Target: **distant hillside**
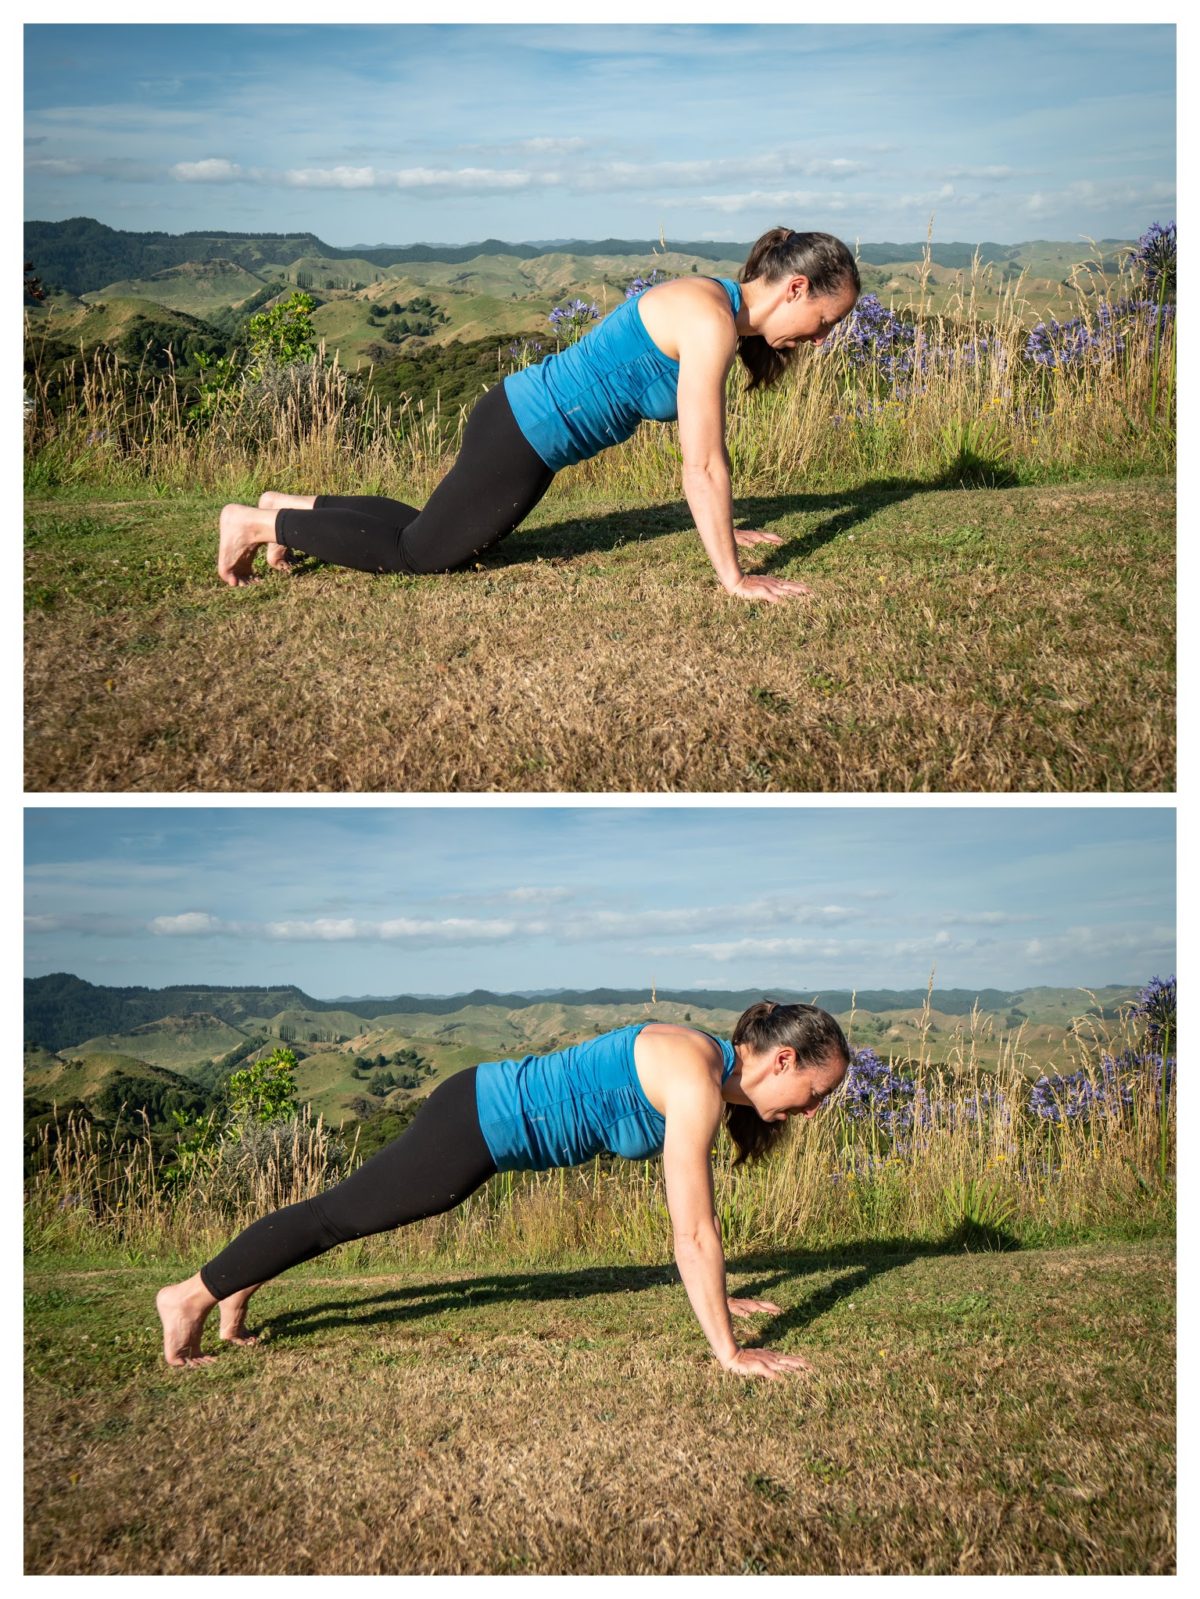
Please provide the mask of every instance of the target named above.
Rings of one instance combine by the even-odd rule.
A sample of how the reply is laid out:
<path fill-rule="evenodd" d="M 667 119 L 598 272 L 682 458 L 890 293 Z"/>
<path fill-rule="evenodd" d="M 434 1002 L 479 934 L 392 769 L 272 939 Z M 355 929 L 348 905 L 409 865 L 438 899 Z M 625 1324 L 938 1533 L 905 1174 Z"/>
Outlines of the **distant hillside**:
<path fill-rule="evenodd" d="M 112 228 L 92 218 L 80 217 L 61 222 L 26 221 L 23 251 L 45 284 L 78 295 L 127 282 L 144 283 L 176 268 L 221 261 L 237 292 L 246 293 L 244 273 L 260 275 L 307 260 L 353 264 L 360 276 L 368 269 L 389 269 L 405 263 L 460 263 L 487 256 L 505 256 L 527 261 L 550 255 L 624 256 L 648 259 L 662 248 L 658 240 L 574 240 L 538 245 L 490 239 L 460 246 L 422 245 L 337 248 L 310 233 L 282 234 L 220 232 L 128 232 Z M 1078 260 L 1081 246 L 1038 240 L 1022 244 L 937 242 L 931 246 L 934 265 L 957 270 L 969 268 L 977 250 L 984 261 L 1030 265 L 1044 258 Z M 744 261 L 751 243 L 669 240 L 670 252 L 709 261 Z M 924 241 L 899 243 L 859 243 L 859 258 L 869 267 L 922 260 Z M 1104 240 L 1104 246 L 1121 246 L 1128 241 Z"/>
<path fill-rule="evenodd" d="M 301 1043 L 340 1043 L 372 1030 L 371 1025 L 397 1036 L 420 1020 L 491 1009 L 498 1015 L 529 1011 L 644 1006 L 651 997 L 644 989 L 599 989 L 503 994 L 479 989 L 461 995 L 315 999 L 293 984 L 274 987 L 181 985 L 158 989 L 96 986 L 70 974 L 58 973 L 25 980 L 25 1040 L 54 1052 L 88 1043 L 145 1057 L 146 1048 L 165 1065 L 196 1053 L 191 1039 L 187 1049 L 176 1047 L 180 1033 L 205 1034 L 200 1054 L 205 1058 L 231 1048 L 237 1040 L 221 1024 L 243 1036 L 256 1030 Z M 943 1016 L 965 1017 L 974 1009 L 1006 1017 L 1015 1013 L 1060 1025 L 1093 1009 L 1083 990 L 1041 988 L 1018 992 L 992 989 L 934 989 L 932 1007 Z M 851 1011 L 881 1015 L 919 1011 L 927 998 L 924 989 L 829 991 L 772 989 L 768 997 L 805 1002 L 813 1000 L 840 1016 Z M 768 994 L 763 990 L 659 989 L 658 1003 L 737 1014 Z M 1136 991 L 1134 984 L 1094 989 L 1098 1003 L 1107 1014 Z"/>

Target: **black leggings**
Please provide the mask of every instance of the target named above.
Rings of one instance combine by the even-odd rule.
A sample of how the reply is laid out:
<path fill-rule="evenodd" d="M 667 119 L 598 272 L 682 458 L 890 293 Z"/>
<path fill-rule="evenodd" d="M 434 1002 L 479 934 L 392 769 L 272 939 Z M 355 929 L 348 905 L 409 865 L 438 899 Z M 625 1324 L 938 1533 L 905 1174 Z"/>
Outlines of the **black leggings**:
<path fill-rule="evenodd" d="M 435 1089 L 408 1129 L 363 1164 L 353 1175 L 316 1197 L 283 1208 L 251 1224 L 199 1271 L 206 1288 L 218 1300 L 267 1280 L 346 1241 L 387 1230 L 451 1209 L 495 1174 L 496 1167 L 479 1127 L 475 1093 L 475 1067 L 455 1073 Z"/>
<path fill-rule="evenodd" d="M 515 420 L 502 383 L 497 383 L 477 403 L 468 418 L 458 459 L 421 511 L 395 499 L 361 496 L 317 496 L 313 510 L 283 509 L 276 514 L 275 541 L 329 563 L 374 572 L 432 573 L 458 567 L 517 527 L 544 495 L 554 475 L 526 440 Z"/>

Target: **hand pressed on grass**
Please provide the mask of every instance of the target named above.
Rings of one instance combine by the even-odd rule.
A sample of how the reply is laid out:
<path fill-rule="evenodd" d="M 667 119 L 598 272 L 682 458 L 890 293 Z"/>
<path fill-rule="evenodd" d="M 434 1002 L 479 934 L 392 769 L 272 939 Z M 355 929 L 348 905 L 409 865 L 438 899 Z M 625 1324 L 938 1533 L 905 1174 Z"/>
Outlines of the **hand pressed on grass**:
<path fill-rule="evenodd" d="M 739 1348 L 731 1359 L 722 1363 L 725 1371 L 738 1375 L 778 1380 L 787 1374 L 800 1373 L 813 1373 L 816 1368 L 803 1356 L 786 1354 L 768 1349 Z"/>
<path fill-rule="evenodd" d="M 812 592 L 806 585 L 793 580 L 779 579 L 756 574 L 742 574 L 737 582 L 727 588 L 728 593 L 747 600 L 775 603 L 784 598 L 810 596 Z"/>

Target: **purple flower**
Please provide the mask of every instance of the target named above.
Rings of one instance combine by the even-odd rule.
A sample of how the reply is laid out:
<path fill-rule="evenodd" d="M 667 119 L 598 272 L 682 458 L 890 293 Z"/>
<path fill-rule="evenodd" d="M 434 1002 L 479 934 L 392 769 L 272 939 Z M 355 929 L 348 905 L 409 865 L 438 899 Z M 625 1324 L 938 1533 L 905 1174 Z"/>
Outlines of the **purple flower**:
<path fill-rule="evenodd" d="M 1128 262 L 1132 269 L 1140 269 L 1148 290 L 1157 299 L 1161 294 L 1174 295 L 1176 287 L 1177 247 L 1176 223 L 1173 221 L 1164 226 L 1155 222 L 1140 239 Z"/>
<path fill-rule="evenodd" d="M 654 268 L 648 277 L 636 276 L 625 290 L 625 298 L 630 299 L 656 284 L 667 280 L 667 275 Z"/>
<path fill-rule="evenodd" d="M 549 314 L 548 320 L 558 333 L 570 339 L 577 339 L 586 331 L 592 322 L 599 320 L 601 314 L 595 304 L 590 305 L 578 298 L 571 301 L 564 307 L 555 307 Z"/>
<path fill-rule="evenodd" d="M 1139 992 L 1132 1013 L 1136 1017 L 1144 1017 L 1147 1024 L 1147 1038 L 1151 1044 L 1157 1044 L 1163 1032 L 1173 1037 L 1176 1027 L 1177 1005 L 1177 989 L 1176 978 L 1173 973 L 1168 979 L 1162 980 L 1156 976 Z"/>
<path fill-rule="evenodd" d="M 1033 364 L 1044 367 L 1069 367 L 1095 361 L 1112 360 L 1123 355 L 1130 344 L 1140 340 L 1150 347 L 1174 321 L 1174 306 L 1147 300 L 1128 300 L 1113 302 L 1102 300 L 1096 306 L 1094 323 L 1077 316 L 1063 323 L 1053 320 L 1036 324 L 1026 342 L 1025 355 Z"/>
<path fill-rule="evenodd" d="M 873 368 L 890 382 L 912 373 L 914 369 L 924 370 L 929 351 L 917 349 L 917 328 L 882 305 L 877 296 L 868 293 L 859 299 L 851 315 L 837 326 L 821 346 L 823 353 L 839 350 L 851 366 L 857 368 Z"/>

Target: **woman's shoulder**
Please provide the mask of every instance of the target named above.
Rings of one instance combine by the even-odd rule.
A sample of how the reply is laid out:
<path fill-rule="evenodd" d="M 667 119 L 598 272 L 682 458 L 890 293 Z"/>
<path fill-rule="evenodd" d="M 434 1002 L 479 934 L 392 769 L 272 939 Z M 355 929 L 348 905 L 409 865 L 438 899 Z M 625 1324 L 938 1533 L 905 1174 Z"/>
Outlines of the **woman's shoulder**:
<path fill-rule="evenodd" d="M 698 1029 L 680 1024 L 652 1022 L 641 1027 L 635 1039 L 635 1067 L 647 1096 L 656 1109 L 663 1113 L 675 1090 L 684 1090 L 686 1098 L 692 1089 L 702 1094 L 712 1090 L 719 1092 L 722 1077 L 723 1055 L 720 1044 L 710 1035 Z"/>
<path fill-rule="evenodd" d="M 686 1050 L 720 1054 L 720 1046 L 712 1035 L 702 1029 L 685 1024 L 652 1021 L 640 1024 L 639 1035 L 656 1040 L 660 1039 L 666 1044 Z"/>
<path fill-rule="evenodd" d="M 689 276 L 668 281 L 643 292 L 637 301 L 643 323 L 652 340 L 675 359 L 679 359 L 679 350 L 694 338 L 717 338 L 728 342 L 731 352 L 736 346 L 735 316 L 730 297 L 722 283 L 713 278 Z"/>

